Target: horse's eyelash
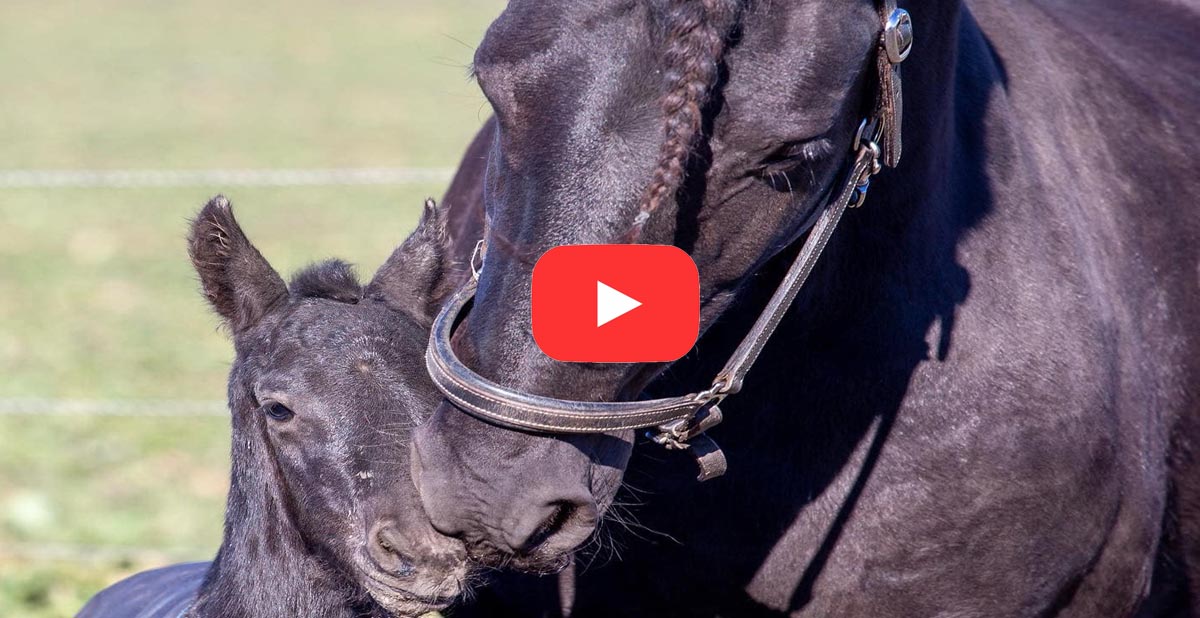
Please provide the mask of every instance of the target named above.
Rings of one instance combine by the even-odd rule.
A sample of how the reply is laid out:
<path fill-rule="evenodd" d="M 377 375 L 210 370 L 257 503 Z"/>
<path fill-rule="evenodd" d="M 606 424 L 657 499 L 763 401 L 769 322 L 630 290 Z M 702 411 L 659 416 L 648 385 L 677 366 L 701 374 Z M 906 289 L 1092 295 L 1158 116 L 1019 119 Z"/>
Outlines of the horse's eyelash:
<path fill-rule="evenodd" d="M 789 144 L 777 150 L 764 161 L 763 166 L 765 172 L 776 172 L 802 164 L 815 162 L 824 159 L 833 154 L 834 149 L 832 140 L 825 138 L 814 139 Z"/>
<path fill-rule="evenodd" d="M 789 148 L 791 152 L 790 158 L 795 160 L 814 161 L 825 158 L 833 153 L 833 142 L 827 138 L 820 139 L 796 144 Z"/>

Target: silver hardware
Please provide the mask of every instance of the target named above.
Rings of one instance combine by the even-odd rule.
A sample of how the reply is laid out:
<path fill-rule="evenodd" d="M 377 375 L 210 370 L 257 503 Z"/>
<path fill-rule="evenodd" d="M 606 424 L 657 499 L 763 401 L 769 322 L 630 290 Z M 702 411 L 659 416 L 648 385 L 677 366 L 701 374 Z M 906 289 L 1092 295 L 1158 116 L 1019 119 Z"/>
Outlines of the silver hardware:
<path fill-rule="evenodd" d="M 646 436 L 656 443 L 670 450 L 684 450 L 689 448 L 689 441 L 722 421 L 724 416 L 717 405 L 727 396 L 729 387 L 725 378 L 718 377 L 709 388 L 696 394 L 694 400 L 701 405 L 691 417 L 676 420 L 658 427 L 653 431 L 646 432 Z"/>
<path fill-rule="evenodd" d="M 883 133 L 883 127 L 882 122 L 874 118 L 864 118 L 860 123 L 851 145 L 851 152 L 858 154 L 859 150 L 865 145 L 871 143 L 877 143 L 882 139 Z"/>
<path fill-rule="evenodd" d="M 668 450 L 686 450 L 689 446 L 686 441 L 681 440 L 678 436 L 682 431 L 682 426 L 687 423 L 687 419 L 674 422 L 670 424 L 660 426 L 658 432 L 650 431 L 646 432 L 646 437 L 650 438 L 652 441 Z"/>
<path fill-rule="evenodd" d="M 470 266 L 473 280 L 478 282 L 483 268 L 483 263 L 485 240 L 480 239 L 475 246 L 470 259 Z"/>
<path fill-rule="evenodd" d="M 882 169 L 882 165 L 880 161 L 882 156 L 881 148 L 875 140 L 867 141 L 864 147 L 868 149 L 871 153 L 871 157 L 872 165 L 869 176 L 877 175 Z"/>
<path fill-rule="evenodd" d="M 689 442 L 722 422 L 724 414 L 714 402 L 703 406 L 691 417 L 674 421 L 660 426 L 655 431 L 647 432 L 646 436 L 656 443 L 670 450 L 687 450 L 690 446 Z"/>
<path fill-rule="evenodd" d="M 864 118 L 857 129 L 851 145 L 851 153 L 857 153 L 864 141 L 868 132 L 869 131 L 873 130 L 873 120 L 866 118 Z"/>
<path fill-rule="evenodd" d="M 865 202 L 866 196 L 869 189 L 871 177 L 882 171 L 882 150 L 878 143 L 882 133 L 882 125 L 878 120 L 870 119 L 864 119 L 861 123 L 854 139 L 854 152 L 859 156 L 869 154 L 871 165 L 863 170 L 862 175 L 855 184 L 853 196 L 847 204 L 848 208 L 860 208 Z M 867 137 L 868 133 L 872 137 Z"/>
<path fill-rule="evenodd" d="M 729 391 L 729 386 L 724 378 L 718 377 L 709 388 L 696 394 L 695 398 L 697 402 L 704 403 L 714 402 L 719 403 L 725 398 Z"/>
<path fill-rule="evenodd" d="M 914 40 L 912 21 L 908 12 L 902 9 L 896 9 L 890 15 L 884 29 L 883 38 L 883 43 L 889 62 L 894 65 L 902 63 L 911 53 Z"/>

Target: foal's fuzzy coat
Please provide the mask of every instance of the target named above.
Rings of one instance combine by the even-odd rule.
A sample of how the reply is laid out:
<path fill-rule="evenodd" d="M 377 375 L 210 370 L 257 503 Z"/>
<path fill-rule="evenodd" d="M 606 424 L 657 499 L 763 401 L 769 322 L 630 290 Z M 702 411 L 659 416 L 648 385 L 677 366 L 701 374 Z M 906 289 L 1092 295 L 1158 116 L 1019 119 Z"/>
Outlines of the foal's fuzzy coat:
<path fill-rule="evenodd" d="M 463 589 L 467 572 L 462 544 L 437 534 L 427 522 L 409 475 L 407 436 L 432 404 L 433 388 L 420 361 L 443 272 L 444 215 L 429 204 L 417 230 L 393 255 L 364 290 L 347 264 L 332 260 L 302 271 L 286 286 L 237 225 L 228 201 L 218 196 L 204 208 L 193 223 L 188 247 L 207 299 L 231 331 L 237 353 L 229 378 L 229 402 L 232 419 L 232 474 L 222 546 L 212 564 L 179 565 L 137 575 L 100 593 L 80 612 L 82 618 L 176 617 L 209 618 L 301 616 L 321 618 L 414 616 L 444 606 Z"/>

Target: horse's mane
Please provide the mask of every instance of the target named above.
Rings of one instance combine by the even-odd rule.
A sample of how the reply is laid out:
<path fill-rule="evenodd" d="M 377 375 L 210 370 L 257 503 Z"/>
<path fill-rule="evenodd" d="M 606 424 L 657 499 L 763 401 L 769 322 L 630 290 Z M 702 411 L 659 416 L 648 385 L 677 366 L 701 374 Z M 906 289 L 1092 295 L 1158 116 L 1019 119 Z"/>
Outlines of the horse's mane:
<path fill-rule="evenodd" d="M 682 183 L 692 146 L 701 129 L 704 107 L 717 80 L 726 37 L 736 20 L 740 4 L 738 0 L 673 0 L 666 15 L 667 39 L 664 53 L 667 61 L 665 73 L 666 91 L 661 101 L 664 118 L 664 140 L 660 147 L 659 158 L 650 183 L 644 191 L 637 216 L 629 233 L 630 240 L 636 240 L 649 217 L 665 200 L 674 196 Z"/>

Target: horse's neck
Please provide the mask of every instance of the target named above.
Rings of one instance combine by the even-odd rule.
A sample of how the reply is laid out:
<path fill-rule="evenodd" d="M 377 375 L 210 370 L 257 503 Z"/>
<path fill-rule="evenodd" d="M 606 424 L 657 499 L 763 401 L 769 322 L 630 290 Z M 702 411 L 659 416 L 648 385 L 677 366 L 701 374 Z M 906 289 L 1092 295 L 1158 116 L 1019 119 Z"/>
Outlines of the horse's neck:
<path fill-rule="evenodd" d="M 238 439 L 235 432 L 235 449 L 244 444 L 245 451 L 234 455 L 233 476 L 227 504 L 224 540 L 186 617 L 191 618 L 306 616 L 322 618 L 360 617 L 373 615 L 368 609 L 356 606 L 352 585 L 334 572 L 307 548 L 297 529 L 293 525 L 277 481 L 264 472 L 272 466 L 250 451 L 257 445 Z"/>

